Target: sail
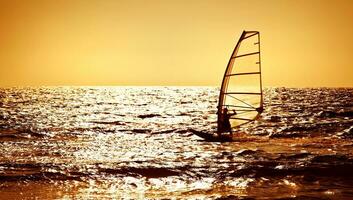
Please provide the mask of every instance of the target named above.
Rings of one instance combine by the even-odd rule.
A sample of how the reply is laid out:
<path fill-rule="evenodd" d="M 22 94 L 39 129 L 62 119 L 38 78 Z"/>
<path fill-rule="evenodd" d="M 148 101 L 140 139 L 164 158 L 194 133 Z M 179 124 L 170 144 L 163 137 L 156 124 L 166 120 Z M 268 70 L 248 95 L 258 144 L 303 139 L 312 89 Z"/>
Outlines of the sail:
<path fill-rule="evenodd" d="M 243 32 L 232 54 L 228 63 L 223 79 L 220 91 L 218 107 L 218 124 L 218 133 L 229 131 L 229 125 L 232 131 L 234 131 L 243 127 L 250 122 L 256 120 L 263 109 L 262 83 L 261 78 L 261 68 L 260 45 L 260 35 L 258 31 L 243 31 Z M 225 128 L 225 123 L 228 123 L 228 128 Z"/>

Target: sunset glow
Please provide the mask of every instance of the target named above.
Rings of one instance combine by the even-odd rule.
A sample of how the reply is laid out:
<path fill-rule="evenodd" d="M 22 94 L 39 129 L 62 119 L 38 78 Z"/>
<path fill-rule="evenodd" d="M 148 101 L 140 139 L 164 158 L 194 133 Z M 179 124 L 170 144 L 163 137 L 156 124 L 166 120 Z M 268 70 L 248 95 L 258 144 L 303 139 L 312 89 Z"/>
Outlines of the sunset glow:
<path fill-rule="evenodd" d="M 261 35 L 263 78 L 265 86 L 314 87 L 320 86 L 341 87 L 353 87 L 353 68 L 351 55 L 353 51 L 353 1 L 345 0 L 336 1 L 320 0 L 300 1 L 279 0 L 257 1 L 208 1 L 204 0 L 182 1 L 130 1 L 66 0 L 58 1 L 42 0 L 20 1 L 0 0 L 0 86 L 75 85 L 204 85 L 219 86 L 230 55 L 243 29 L 260 31 Z"/>

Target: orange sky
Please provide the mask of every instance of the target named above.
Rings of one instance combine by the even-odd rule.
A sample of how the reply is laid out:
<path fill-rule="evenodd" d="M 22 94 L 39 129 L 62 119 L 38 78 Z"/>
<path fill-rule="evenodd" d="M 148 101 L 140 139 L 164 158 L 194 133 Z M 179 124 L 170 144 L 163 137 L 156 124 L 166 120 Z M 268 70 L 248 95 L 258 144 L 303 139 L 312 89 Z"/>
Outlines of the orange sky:
<path fill-rule="evenodd" d="M 217 0 L 169 0 L 131 1 L 103 0 L 0 0 L 0 86 L 49 85 L 212 85 L 219 86 L 230 55 L 243 29 L 260 31 L 262 42 L 262 62 L 264 86 L 310 87 L 325 86 L 335 87 L 340 86 L 353 87 L 353 1 L 347 0 L 261 0 L 257 1 Z"/>

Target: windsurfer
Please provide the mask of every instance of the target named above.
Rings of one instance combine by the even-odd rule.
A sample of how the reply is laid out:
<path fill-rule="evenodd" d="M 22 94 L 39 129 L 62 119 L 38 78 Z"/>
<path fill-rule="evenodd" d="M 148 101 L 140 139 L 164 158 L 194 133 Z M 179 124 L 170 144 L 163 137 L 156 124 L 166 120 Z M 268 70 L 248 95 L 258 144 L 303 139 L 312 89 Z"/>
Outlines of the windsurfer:
<path fill-rule="evenodd" d="M 232 133 L 230 121 L 230 116 L 232 115 L 228 113 L 228 109 L 226 108 L 225 107 L 222 111 L 221 118 L 219 126 L 220 127 L 218 133 L 219 134 L 226 132 Z"/>

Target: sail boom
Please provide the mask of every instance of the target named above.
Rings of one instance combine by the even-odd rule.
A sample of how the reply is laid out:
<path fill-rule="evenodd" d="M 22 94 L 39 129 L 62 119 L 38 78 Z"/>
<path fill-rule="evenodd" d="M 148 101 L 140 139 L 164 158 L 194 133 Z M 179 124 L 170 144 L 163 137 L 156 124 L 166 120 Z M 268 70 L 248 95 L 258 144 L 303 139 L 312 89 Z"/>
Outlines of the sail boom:
<path fill-rule="evenodd" d="M 230 119 L 234 119 L 246 121 L 253 121 L 253 119 L 242 118 L 236 117 L 230 117 Z"/>

